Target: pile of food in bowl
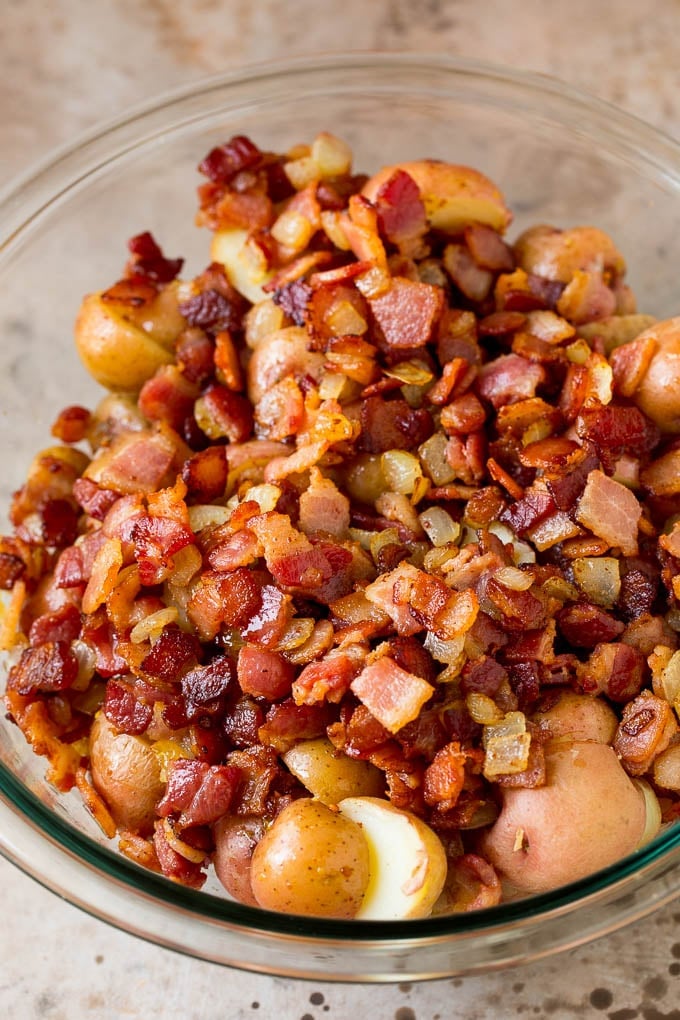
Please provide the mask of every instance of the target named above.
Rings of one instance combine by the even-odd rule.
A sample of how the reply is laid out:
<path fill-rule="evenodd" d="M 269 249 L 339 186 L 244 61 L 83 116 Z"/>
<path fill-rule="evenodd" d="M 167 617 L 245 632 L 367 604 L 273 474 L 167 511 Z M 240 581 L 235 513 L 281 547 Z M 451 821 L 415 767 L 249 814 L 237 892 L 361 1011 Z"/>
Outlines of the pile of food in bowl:
<path fill-rule="evenodd" d="M 47 780 L 62 792 L 76 787 L 105 834 L 132 860 L 189 887 L 201 888 L 211 865 L 233 899 L 267 909 L 337 918 L 396 919 L 471 910 L 564 885 L 631 854 L 680 816 L 680 318 L 661 323 L 637 310 L 617 244 L 596 226 L 538 225 L 507 241 L 512 215 L 496 185 L 472 168 L 424 159 L 380 169 L 372 178 L 354 172 L 349 146 L 324 133 L 284 154 L 268 152 L 241 135 L 214 149 L 202 160 L 197 223 L 213 231 L 209 266 L 194 279 L 181 279 L 182 258 L 167 258 L 148 231 L 132 238 L 122 279 L 84 299 L 76 324 L 76 346 L 87 369 L 109 392 L 94 410 L 69 405 L 53 423 L 54 444 L 37 454 L 11 506 L 12 535 L 0 540 L 0 583 L 8 592 L 0 640 L 8 658 L 6 716 L 48 762 Z"/>

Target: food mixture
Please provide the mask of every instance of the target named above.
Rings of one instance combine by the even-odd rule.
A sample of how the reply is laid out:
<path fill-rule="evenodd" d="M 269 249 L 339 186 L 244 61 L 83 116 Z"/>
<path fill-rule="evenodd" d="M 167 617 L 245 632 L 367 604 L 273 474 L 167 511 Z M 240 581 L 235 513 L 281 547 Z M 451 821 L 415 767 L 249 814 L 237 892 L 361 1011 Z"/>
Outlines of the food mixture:
<path fill-rule="evenodd" d="M 638 311 L 613 239 L 596 227 L 538 225 L 508 240 L 512 216 L 496 186 L 475 169 L 424 159 L 357 175 L 348 145 L 327 133 L 282 155 L 266 152 L 241 135 L 212 150 L 200 164 L 198 225 L 213 231 L 209 266 L 194 279 L 181 279 L 182 258 L 167 258 L 149 232 L 133 237 L 121 280 L 84 298 L 76 324 L 76 346 L 87 369 L 109 392 L 94 410 L 69 405 L 53 424 L 54 443 L 37 455 L 11 506 L 12 535 L 0 540 L 0 585 L 9 592 L 0 637 L 10 663 L 5 698 L 7 717 L 48 762 L 47 780 L 62 792 L 77 787 L 87 808 L 125 856 L 180 883 L 200 889 L 211 865 L 233 899 L 274 910 L 339 918 L 404 918 L 471 910 L 560 886 L 632 853 L 680 815 L 680 320 L 661 322 Z"/>

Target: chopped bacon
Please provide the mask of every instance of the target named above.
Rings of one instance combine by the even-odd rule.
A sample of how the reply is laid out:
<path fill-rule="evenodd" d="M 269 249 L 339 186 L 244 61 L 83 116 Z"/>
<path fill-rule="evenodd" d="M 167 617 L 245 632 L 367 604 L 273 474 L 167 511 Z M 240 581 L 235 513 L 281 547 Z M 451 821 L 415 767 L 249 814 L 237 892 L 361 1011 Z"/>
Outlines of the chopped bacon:
<path fill-rule="evenodd" d="M 395 733 L 418 716 L 423 706 L 434 694 L 434 689 L 427 681 L 403 669 L 389 656 L 382 657 L 365 666 L 351 684 L 351 690 L 379 722 L 391 733 Z"/>
<path fill-rule="evenodd" d="M 220 716 L 225 712 L 228 700 L 235 687 L 235 669 L 233 661 L 229 656 L 223 655 L 215 658 L 207 665 L 194 668 L 181 678 L 181 686 L 187 720 L 192 721 L 215 715 Z"/>
<path fill-rule="evenodd" d="M 180 432 L 186 418 L 191 415 L 198 392 L 197 386 L 184 376 L 175 365 L 164 365 L 159 368 L 154 375 L 145 382 L 140 392 L 138 400 L 140 410 L 149 421 L 165 421 L 176 431 Z"/>
<path fill-rule="evenodd" d="M 262 153 L 257 147 L 247 136 L 235 135 L 227 142 L 212 149 L 198 166 L 198 171 L 214 182 L 224 184 L 230 182 L 235 175 L 240 172 L 258 165 L 262 159 Z"/>
<path fill-rule="evenodd" d="M 10 669 L 7 681 L 7 687 L 21 695 L 35 694 L 39 692 L 48 693 L 68 690 L 76 680 L 78 672 L 78 660 L 65 640 L 57 640 L 24 650 L 18 662 Z"/>
<path fill-rule="evenodd" d="M 201 659 L 201 646 L 196 637 L 182 630 L 174 623 L 165 627 L 141 663 L 140 670 L 148 676 L 167 682 L 177 682 L 187 670 L 193 667 Z"/>
<path fill-rule="evenodd" d="M 569 643 L 575 647 L 582 648 L 594 648 L 598 643 L 612 641 L 621 634 L 625 625 L 615 618 L 612 614 L 597 606 L 587 602 L 581 602 L 568 605 L 557 613 L 557 621 L 559 630 Z"/>
<path fill-rule="evenodd" d="M 300 740 L 316 738 L 324 735 L 331 720 L 330 706 L 325 702 L 312 705 L 297 705 L 292 698 L 271 704 L 267 711 L 264 725 L 260 729 L 258 735 L 262 745 L 273 747 L 281 754 Z"/>
<path fill-rule="evenodd" d="M 240 777 L 240 770 L 232 765 L 209 765 L 203 761 L 179 759 L 172 762 L 168 770 L 167 789 L 157 808 L 160 818 L 179 813 L 177 824 L 180 829 L 196 825 L 212 824 L 230 809 Z"/>
<path fill-rule="evenodd" d="M 167 284 L 176 278 L 181 270 L 184 262 L 183 258 L 169 259 L 164 256 L 160 248 L 151 233 L 147 231 L 131 238 L 128 242 L 128 248 L 131 254 L 131 258 L 127 268 L 129 275 L 140 275 L 161 284 Z"/>
<path fill-rule="evenodd" d="M 638 551 L 638 526 L 642 513 L 642 508 L 634 493 L 619 482 L 610 478 L 599 469 L 595 469 L 588 474 L 586 485 L 576 507 L 575 516 L 578 521 L 611 546 L 620 548 L 625 556 L 636 556 Z"/>
<path fill-rule="evenodd" d="M 361 447 L 369 453 L 381 453 L 391 449 L 414 450 L 433 434 L 434 426 L 430 413 L 424 408 L 415 409 L 410 407 L 404 399 L 398 399 L 386 401 L 379 396 L 372 396 L 362 401 L 360 415 L 362 432 L 361 437 Z"/>
<path fill-rule="evenodd" d="M 512 250 L 495 230 L 484 224 L 475 223 L 466 227 L 464 234 L 466 244 L 472 256 L 477 264 L 486 269 L 503 272 L 510 271 L 514 268 L 514 258 Z"/>
<path fill-rule="evenodd" d="M 443 811 L 454 806 L 462 790 L 465 779 L 465 764 L 468 756 L 462 751 L 459 741 L 452 741 L 437 751 L 431 763 L 425 770 L 423 781 L 423 793 L 426 804 L 430 806 L 439 805 Z"/>
<path fill-rule="evenodd" d="M 542 366 L 515 354 L 508 354 L 499 356 L 481 368 L 478 380 L 478 388 L 482 397 L 493 405 L 497 410 L 504 405 L 535 397 L 537 387 L 545 381 L 546 373 Z"/>
<path fill-rule="evenodd" d="M 202 640 L 211 640 L 225 623 L 229 626 L 244 627 L 259 609 L 261 601 L 260 590 L 256 577 L 247 569 L 238 569 L 227 574 L 210 571 L 204 571 L 187 607 L 189 617 L 196 627 Z"/>
<path fill-rule="evenodd" d="M 90 412 L 85 408 L 78 405 L 71 405 L 62 410 L 53 424 L 51 430 L 52 435 L 66 443 L 77 443 L 86 438 L 87 431 L 91 416 Z"/>
<path fill-rule="evenodd" d="M 319 661 L 307 664 L 293 684 L 292 692 L 296 705 L 313 705 L 322 701 L 339 702 L 349 690 L 351 683 L 362 667 L 367 651 L 366 646 L 350 645 L 339 649 L 334 649 Z"/>
<path fill-rule="evenodd" d="M 516 501 L 502 511 L 500 518 L 503 522 L 508 524 L 518 536 L 521 536 L 556 511 L 556 505 L 551 493 L 538 485 L 526 489 L 522 498 Z"/>
<path fill-rule="evenodd" d="M 385 294 L 369 300 L 371 311 L 381 331 L 388 348 L 397 349 L 419 348 L 425 346 L 431 338 L 436 325 L 442 314 L 444 307 L 444 293 L 442 289 L 430 284 L 415 282 L 402 277 L 394 277 L 389 288 Z"/>
<path fill-rule="evenodd" d="M 208 387 L 197 402 L 195 412 L 198 425 L 204 433 L 212 439 L 226 438 L 232 443 L 243 443 L 251 435 L 253 427 L 253 410 L 249 401 L 244 396 L 216 383 Z"/>
<path fill-rule="evenodd" d="M 78 503 L 89 516 L 99 521 L 103 521 L 106 515 L 116 501 L 120 498 L 119 493 L 109 489 L 102 488 L 94 482 L 85 478 L 77 478 L 73 486 L 73 494 Z"/>
<path fill-rule="evenodd" d="M 157 584 L 167 576 L 172 568 L 174 555 L 192 543 L 193 535 L 187 527 L 165 517 L 141 515 L 134 524 L 131 536 L 135 549 L 135 557 L 139 565 L 141 582 L 147 585 Z"/>
<path fill-rule="evenodd" d="M 290 694 L 294 676 L 294 667 L 279 653 L 252 645 L 245 645 L 239 651 L 237 672 L 238 682 L 243 692 L 267 699 L 269 701 L 276 701 Z"/>
<path fill-rule="evenodd" d="M 201 862 L 189 860 L 170 845 L 166 828 L 163 821 L 159 820 L 155 826 L 153 841 L 153 847 L 163 875 L 175 882 L 196 889 L 200 889 L 206 881 L 206 875 Z"/>
<path fill-rule="evenodd" d="M 379 188 L 374 203 L 377 210 L 380 230 L 388 240 L 397 245 L 417 238 L 426 233 L 427 227 L 425 207 L 421 198 L 418 186 L 410 175 L 398 168 Z"/>
<path fill-rule="evenodd" d="M 54 611 L 46 613 L 38 617 L 32 622 L 29 632 L 29 641 L 32 646 L 43 645 L 54 642 L 64 642 L 68 645 L 79 636 L 81 625 L 81 614 L 75 605 L 68 603 Z"/>
<path fill-rule="evenodd" d="M 86 474 L 87 478 L 91 479 L 102 487 L 123 494 L 148 493 L 158 490 L 169 478 L 169 473 L 178 450 L 164 433 L 139 432 L 122 434 L 102 456 L 92 463 Z"/>
<path fill-rule="evenodd" d="M 337 487 L 331 479 L 325 478 L 317 468 L 311 468 L 309 485 L 300 496 L 299 506 L 300 510 L 299 529 L 307 535 L 324 531 L 340 538 L 346 537 L 350 521 L 350 501 Z"/>
<path fill-rule="evenodd" d="M 592 691 L 605 693 L 609 699 L 617 703 L 625 704 L 635 698 L 640 692 L 645 678 L 646 666 L 645 656 L 637 648 L 622 642 L 597 644 L 587 661 L 579 672 L 579 683 L 588 693 Z"/>
<path fill-rule="evenodd" d="M 141 734 L 147 729 L 151 721 L 153 710 L 152 705 L 140 700 L 132 684 L 124 679 L 112 679 L 107 683 L 104 705 L 104 713 L 109 721 L 117 730 L 133 735 Z"/>
<path fill-rule="evenodd" d="M 210 549 L 207 559 L 213 569 L 219 571 L 233 571 L 240 567 L 248 566 L 257 560 L 262 554 L 262 548 L 258 539 L 250 529 L 246 528 L 225 540 L 221 541 Z"/>

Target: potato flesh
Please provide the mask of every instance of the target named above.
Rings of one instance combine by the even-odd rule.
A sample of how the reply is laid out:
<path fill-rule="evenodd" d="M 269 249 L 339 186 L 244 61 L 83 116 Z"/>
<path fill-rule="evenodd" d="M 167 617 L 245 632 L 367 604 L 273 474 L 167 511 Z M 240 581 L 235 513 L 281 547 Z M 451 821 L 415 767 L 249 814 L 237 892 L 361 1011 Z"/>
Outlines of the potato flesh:
<path fill-rule="evenodd" d="M 301 798 L 285 807 L 254 850 L 251 867 L 251 882 L 253 894 L 258 904 L 265 909 L 294 914 L 349 919 L 355 916 L 363 898 L 369 879 L 369 851 L 359 826 L 315 799 Z"/>
<path fill-rule="evenodd" d="M 579 741 L 592 741 L 605 744 L 612 744 L 619 720 L 612 708 L 602 699 L 567 691 L 563 691 L 557 702 L 549 708 L 535 713 L 533 721 L 548 729 L 553 738 L 564 737 Z"/>

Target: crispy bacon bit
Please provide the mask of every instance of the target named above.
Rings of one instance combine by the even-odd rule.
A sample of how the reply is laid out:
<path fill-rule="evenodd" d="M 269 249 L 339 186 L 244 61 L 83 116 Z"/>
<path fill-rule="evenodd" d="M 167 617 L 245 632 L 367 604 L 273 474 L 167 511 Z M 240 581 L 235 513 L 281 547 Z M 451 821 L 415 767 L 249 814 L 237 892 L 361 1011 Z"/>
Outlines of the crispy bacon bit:
<path fill-rule="evenodd" d="M 418 186 L 411 176 L 404 171 L 398 169 L 379 188 L 375 200 L 380 230 L 388 240 L 397 245 L 416 239 L 426 232 L 427 226 L 425 207 L 421 198 Z"/>
<path fill-rule="evenodd" d="M 613 747 L 627 772 L 634 776 L 646 773 L 656 757 L 664 751 L 679 729 L 671 707 L 668 702 L 645 689 L 634 700 L 625 705 L 615 737 Z"/>
<path fill-rule="evenodd" d="M 206 881 L 206 875 L 201 862 L 189 860 L 172 846 L 168 838 L 169 833 L 163 821 L 159 820 L 155 826 L 153 841 L 153 847 L 163 875 L 174 881 L 195 889 L 200 889 Z M 178 841 L 172 841 L 179 846 Z"/>
<path fill-rule="evenodd" d="M 131 254 L 128 270 L 129 275 L 139 275 L 161 284 L 166 284 L 175 279 L 181 270 L 184 263 L 183 258 L 171 259 L 165 257 L 151 233 L 147 231 L 128 240 L 128 248 Z"/>
<path fill-rule="evenodd" d="M 243 692 L 265 698 L 269 701 L 276 701 L 289 695 L 294 677 L 294 668 L 281 654 L 252 645 L 246 645 L 240 649 L 238 660 L 238 682 Z"/>
<path fill-rule="evenodd" d="M 19 660 L 10 670 L 7 681 L 7 687 L 21 695 L 32 695 L 39 692 L 48 693 L 68 690 L 75 682 L 78 672 L 78 660 L 66 641 L 57 640 L 26 649 L 22 654 Z"/>
<path fill-rule="evenodd" d="M 425 802 L 431 806 L 437 805 L 443 810 L 448 810 L 455 805 L 462 790 L 465 779 L 465 766 L 467 758 L 458 741 L 452 741 L 438 751 L 430 765 L 426 768 L 423 779 L 423 791 Z"/>
<path fill-rule="evenodd" d="M 122 679 L 112 679 L 107 683 L 104 705 L 104 713 L 109 721 L 117 730 L 133 735 L 141 734 L 147 729 L 151 721 L 153 710 L 153 706 L 140 700 L 131 683 Z"/>
<path fill-rule="evenodd" d="M 636 648 L 621 641 L 620 643 L 601 643 L 597 645 L 579 675 L 579 681 L 584 690 L 590 691 L 604 692 L 612 701 L 623 704 L 633 700 L 640 692 L 645 678 L 646 664 L 645 656 Z"/>
<path fill-rule="evenodd" d="M 236 135 L 227 142 L 211 150 L 198 166 L 198 170 L 213 182 L 225 184 L 230 182 L 238 173 L 258 165 L 262 158 L 262 154 L 255 144 L 246 136 Z"/>
<path fill-rule="evenodd" d="M 53 424 L 51 430 L 52 435 L 66 443 L 77 443 L 82 441 L 86 436 L 91 416 L 87 409 L 78 405 L 72 405 L 62 410 Z"/>
<path fill-rule="evenodd" d="M 584 491 L 578 503 L 575 514 L 578 521 L 611 546 L 620 548 L 625 556 L 636 556 L 638 551 L 638 526 L 642 512 L 642 508 L 635 495 L 623 485 L 596 469 L 589 473 Z"/>
<path fill-rule="evenodd" d="M 481 396 L 492 404 L 497 410 L 504 405 L 535 397 L 536 388 L 545 381 L 546 375 L 542 366 L 515 354 L 509 354 L 500 356 L 481 368 L 477 385 Z"/>
<path fill-rule="evenodd" d="M 350 646 L 343 649 L 335 649 L 318 662 L 313 662 L 305 667 L 294 682 L 292 692 L 296 705 L 312 705 L 322 701 L 337 702 L 341 700 L 350 688 L 351 683 L 361 668 L 367 650 L 361 646 Z"/>
<path fill-rule="evenodd" d="M 362 431 L 361 438 L 361 447 L 369 453 L 381 453 L 393 449 L 414 450 L 433 434 L 434 426 L 431 415 L 425 408 L 413 409 L 402 399 L 385 401 L 379 396 L 374 396 L 362 401 L 360 415 Z"/>
<path fill-rule="evenodd" d="M 218 384 L 211 384 L 197 401 L 195 408 L 196 419 L 200 428 L 209 438 L 218 440 L 226 437 L 231 443 L 242 443 L 250 436 L 253 426 L 253 408 L 245 397 Z"/>
<path fill-rule="evenodd" d="M 272 294 L 272 299 L 297 326 L 305 325 L 308 315 L 308 308 L 313 292 L 312 287 L 303 280 L 299 279 L 286 284 L 274 290 Z"/>
<path fill-rule="evenodd" d="M 230 809 L 240 777 L 240 770 L 232 765 L 209 765 L 205 762 L 186 759 L 178 759 L 172 763 L 168 771 L 167 789 L 157 808 L 159 816 L 163 818 L 179 813 L 177 824 L 180 830 L 191 826 L 212 824 Z"/>
<path fill-rule="evenodd" d="M 201 657 L 201 647 L 196 637 L 182 630 L 175 624 L 170 624 L 164 628 L 159 637 L 142 661 L 140 668 L 144 674 L 168 683 L 177 682 L 187 670 L 195 665 Z"/>
<path fill-rule="evenodd" d="M 611 614 L 605 610 L 588 602 L 583 602 L 570 605 L 559 611 L 557 615 L 558 626 L 562 634 L 571 645 L 578 648 L 594 648 L 598 643 L 612 641 L 621 634 L 624 629 L 624 624 L 619 621 Z"/>
<path fill-rule="evenodd" d="M 367 665 L 351 683 L 351 690 L 378 721 L 391 733 L 395 733 L 418 716 L 423 706 L 434 693 L 434 689 L 427 681 L 403 669 L 389 656 L 384 656 Z"/>
<path fill-rule="evenodd" d="M 271 705 L 266 714 L 265 722 L 258 732 L 259 739 L 263 745 L 275 748 L 281 754 L 301 740 L 314 738 L 324 735 L 331 720 L 330 707 L 325 703 L 310 705 L 298 705 L 290 698 Z"/>
<path fill-rule="evenodd" d="M 30 626 L 29 635 L 29 642 L 33 647 L 56 642 L 63 642 L 68 645 L 79 636 L 81 625 L 81 615 L 77 607 L 70 602 L 53 611 L 46 613 L 36 618 Z"/>
<path fill-rule="evenodd" d="M 444 291 L 440 288 L 429 284 L 412 281 L 402 277 L 394 277 L 386 294 L 369 299 L 369 305 L 388 347 L 394 349 L 409 349 L 424 347 L 431 338 L 436 324 L 441 316 L 444 308 Z"/>

